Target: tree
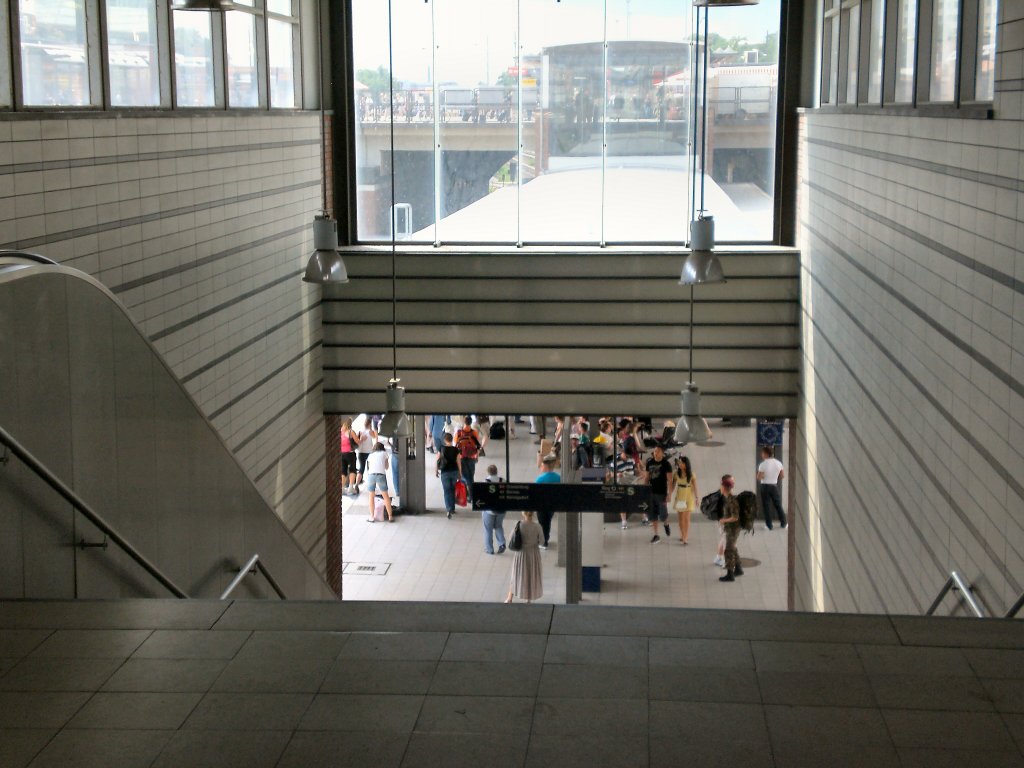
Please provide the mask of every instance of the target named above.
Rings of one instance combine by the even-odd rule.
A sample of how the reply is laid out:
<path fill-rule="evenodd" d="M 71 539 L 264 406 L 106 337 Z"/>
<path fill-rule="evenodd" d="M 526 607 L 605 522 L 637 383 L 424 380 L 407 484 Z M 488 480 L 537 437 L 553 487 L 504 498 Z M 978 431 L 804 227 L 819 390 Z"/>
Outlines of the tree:
<path fill-rule="evenodd" d="M 391 78 L 389 70 L 381 65 L 376 70 L 370 69 L 359 69 L 356 73 L 356 79 L 368 88 L 371 94 L 376 97 L 391 90 Z M 395 86 L 396 90 L 400 88 L 400 84 L 396 81 Z"/>

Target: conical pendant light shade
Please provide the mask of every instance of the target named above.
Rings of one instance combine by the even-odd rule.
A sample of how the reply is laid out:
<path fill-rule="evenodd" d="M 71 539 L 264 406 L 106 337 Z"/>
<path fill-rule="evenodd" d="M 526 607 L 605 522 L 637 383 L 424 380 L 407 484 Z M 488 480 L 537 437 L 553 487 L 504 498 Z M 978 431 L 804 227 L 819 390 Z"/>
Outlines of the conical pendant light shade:
<path fill-rule="evenodd" d="M 179 0 L 171 5 L 172 10 L 214 12 L 234 10 L 236 6 L 232 0 Z"/>
<path fill-rule="evenodd" d="M 307 265 L 303 278 L 305 282 L 324 284 L 329 283 L 348 283 L 349 279 L 344 261 L 338 247 L 337 225 L 335 220 L 325 215 L 315 217 L 314 226 L 314 243 L 315 249 Z"/>
<path fill-rule="evenodd" d="M 689 382 L 686 389 L 682 393 L 682 415 L 676 424 L 675 441 L 680 444 L 705 442 L 711 439 L 712 433 L 706 421 L 700 414 L 700 390 L 693 382 Z"/>
<path fill-rule="evenodd" d="M 399 379 L 391 379 L 386 390 L 386 412 L 379 426 L 380 434 L 400 438 L 406 438 L 411 437 L 413 432 L 411 422 L 405 411 L 405 389 L 399 385 Z"/>
<path fill-rule="evenodd" d="M 713 251 L 691 251 L 685 259 L 679 282 L 682 285 L 693 285 L 719 283 L 725 281 L 724 273 L 719 259 Z"/>

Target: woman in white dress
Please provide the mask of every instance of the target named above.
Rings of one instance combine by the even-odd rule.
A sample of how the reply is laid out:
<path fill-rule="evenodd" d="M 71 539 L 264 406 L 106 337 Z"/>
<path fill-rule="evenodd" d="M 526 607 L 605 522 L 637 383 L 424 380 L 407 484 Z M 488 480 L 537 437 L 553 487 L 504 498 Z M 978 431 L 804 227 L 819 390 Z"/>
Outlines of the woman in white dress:
<path fill-rule="evenodd" d="M 536 522 L 532 511 L 524 511 L 522 515 L 523 519 L 519 524 L 523 547 L 515 553 L 511 572 L 510 587 L 505 603 L 511 603 L 514 595 L 529 602 L 543 596 L 542 569 L 539 546 L 543 540 L 543 532 L 540 524 Z"/>

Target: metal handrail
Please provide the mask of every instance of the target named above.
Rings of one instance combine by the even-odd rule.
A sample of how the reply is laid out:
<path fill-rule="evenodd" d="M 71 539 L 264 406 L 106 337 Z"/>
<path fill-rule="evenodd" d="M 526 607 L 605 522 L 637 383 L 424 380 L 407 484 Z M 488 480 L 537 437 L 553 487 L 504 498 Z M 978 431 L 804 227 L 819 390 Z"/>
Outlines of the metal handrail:
<path fill-rule="evenodd" d="M 225 591 L 221 594 L 220 599 L 224 601 L 243 580 L 248 575 L 258 572 L 262 574 L 280 599 L 285 600 L 287 599 L 280 587 L 269 572 L 260 559 L 258 553 L 253 555 L 247 563 L 239 571 L 237 575 Z"/>
<path fill-rule="evenodd" d="M 36 253 L 12 249 L 0 249 L 0 258 L 5 257 L 15 257 L 22 258 L 26 260 L 48 265 L 59 266 L 58 262 L 48 257 Z"/>
<path fill-rule="evenodd" d="M 1009 619 L 1014 618 L 1024 605 L 1024 593 L 1023 591 L 1014 604 L 1010 608 L 1005 615 L 1005 618 Z"/>
<path fill-rule="evenodd" d="M 130 557 L 159 582 L 178 598 L 187 599 L 188 595 L 146 558 L 73 491 L 67 486 L 0 425 L 0 442 L 4 445 L 31 470 L 116 544 Z"/>
<path fill-rule="evenodd" d="M 953 570 L 948 578 L 939 594 L 927 611 L 925 615 L 932 616 L 946 595 L 951 590 L 959 591 L 974 614 L 979 618 L 985 618 L 984 610 L 978 602 L 971 589 L 962 576 L 958 571 Z"/>

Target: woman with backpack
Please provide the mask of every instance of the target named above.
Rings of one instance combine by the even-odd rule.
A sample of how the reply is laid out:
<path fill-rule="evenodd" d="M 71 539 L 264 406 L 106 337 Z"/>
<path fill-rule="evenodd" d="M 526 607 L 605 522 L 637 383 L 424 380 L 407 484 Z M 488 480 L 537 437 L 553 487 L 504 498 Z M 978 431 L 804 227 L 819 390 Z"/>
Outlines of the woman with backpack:
<path fill-rule="evenodd" d="M 684 546 L 688 544 L 688 538 L 691 516 L 696 506 L 696 499 L 699 498 L 696 478 L 692 471 L 691 464 L 687 456 L 683 456 L 681 459 L 677 459 L 675 469 L 676 480 L 673 506 L 677 513 L 680 532 L 680 541 Z"/>
<path fill-rule="evenodd" d="M 467 496 L 469 504 L 472 505 L 472 488 L 475 476 L 475 468 L 480 453 L 481 441 L 478 433 L 472 426 L 472 417 L 467 415 L 464 419 L 464 426 L 455 435 L 454 444 L 461 458 L 461 471 L 462 477 L 467 487 Z"/>

